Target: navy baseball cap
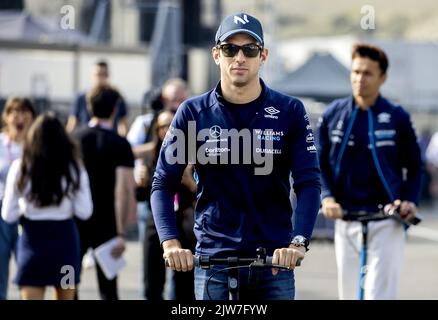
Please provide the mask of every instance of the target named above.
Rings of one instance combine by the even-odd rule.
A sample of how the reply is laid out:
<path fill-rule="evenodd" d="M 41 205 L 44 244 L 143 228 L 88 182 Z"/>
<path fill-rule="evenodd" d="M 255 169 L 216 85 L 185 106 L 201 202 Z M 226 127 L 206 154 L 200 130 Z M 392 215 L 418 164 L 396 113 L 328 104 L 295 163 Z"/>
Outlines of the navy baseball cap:
<path fill-rule="evenodd" d="M 261 24 L 258 19 L 248 14 L 244 13 L 237 13 L 239 14 L 230 15 L 225 18 L 220 25 L 216 33 L 215 40 L 217 44 L 225 40 L 231 36 L 237 33 L 243 33 L 247 34 L 251 36 L 259 43 L 263 45 L 264 44 L 263 37 L 263 32 Z"/>

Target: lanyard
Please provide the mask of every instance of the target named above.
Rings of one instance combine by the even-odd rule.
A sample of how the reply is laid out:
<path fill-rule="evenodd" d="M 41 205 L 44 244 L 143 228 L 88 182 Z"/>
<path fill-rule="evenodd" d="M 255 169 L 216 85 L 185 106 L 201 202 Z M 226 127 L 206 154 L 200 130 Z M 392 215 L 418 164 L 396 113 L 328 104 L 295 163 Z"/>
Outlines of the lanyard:
<path fill-rule="evenodd" d="M 370 142 L 370 147 L 372 155 L 373 161 L 374 161 L 377 172 L 386 191 L 389 197 L 391 202 L 395 200 L 395 198 L 385 178 L 382 170 L 380 164 L 377 154 L 374 136 L 374 133 L 373 114 L 370 107 L 368 110 L 369 136 Z"/>

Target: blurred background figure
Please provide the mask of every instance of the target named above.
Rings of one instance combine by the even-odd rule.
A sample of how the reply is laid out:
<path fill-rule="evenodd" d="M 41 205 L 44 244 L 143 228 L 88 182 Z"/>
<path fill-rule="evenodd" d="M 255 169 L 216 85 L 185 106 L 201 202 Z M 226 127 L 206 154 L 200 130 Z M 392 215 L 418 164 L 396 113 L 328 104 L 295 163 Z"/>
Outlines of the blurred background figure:
<path fill-rule="evenodd" d="M 161 146 L 167 131 L 170 126 L 175 113 L 170 110 L 163 110 L 157 114 L 156 121 L 153 125 L 153 134 L 152 141 L 145 144 L 142 150 L 136 152 L 136 156 L 139 157 L 138 186 L 144 187 L 146 191 L 147 197 L 144 203 L 147 207 L 148 214 L 146 217 L 143 241 L 143 266 L 144 297 L 148 300 L 162 300 L 164 296 L 168 299 L 175 300 L 194 300 L 194 284 L 193 271 L 182 273 L 167 272 L 162 257 L 163 253 L 153 218 L 150 206 L 150 193 L 153 177 Z M 174 205 L 178 226 L 178 230 L 184 243 L 189 248 L 194 249 L 195 243 L 195 238 L 193 232 L 193 226 L 194 222 L 193 217 L 196 186 L 193 177 L 193 167 L 188 167 L 184 173 L 182 181 L 174 200 Z M 165 289 L 165 283 L 167 283 L 167 293 L 163 296 Z"/>
<path fill-rule="evenodd" d="M 322 212 L 326 218 L 335 220 L 335 253 L 338 270 L 338 291 L 340 300 L 368 300 L 397 299 L 406 238 L 404 225 L 391 219 L 373 219 L 368 223 L 357 221 L 357 212 L 366 212 L 368 218 L 380 210 L 380 206 L 388 204 L 397 208 L 399 216 L 407 222 L 416 215 L 424 169 L 418 140 L 408 112 L 399 105 L 395 105 L 381 94 L 380 88 L 388 78 L 389 59 L 381 48 L 365 43 L 359 43 L 352 46 L 351 65 L 351 81 L 352 95 L 333 101 L 322 115 L 315 136 L 321 170 L 322 190 Z M 345 212 L 350 213 L 351 217 L 345 220 Z"/>
<path fill-rule="evenodd" d="M 144 243 L 144 283 L 143 293 L 146 299 L 156 299 L 153 297 L 158 297 L 162 298 L 164 287 L 165 277 L 156 271 L 148 271 L 160 268 L 158 272 L 165 272 L 164 266 L 154 266 L 155 249 L 158 241 L 158 253 L 162 254 L 152 217 L 149 200 L 150 198 L 150 186 L 146 181 L 151 182 L 148 178 L 141 178 L 147 167 L 152 174 L 155 167 L 150 160 L 148 165 L 144 163 L 145 154 L 150 159 L 158 156 L 157 146 L 159 147 L 164 136 L 160 140 L 159 133 L 163 134 L 164 128 L 167 132 L 167 127 L 163 127 L 163 123 L 170 122 L 179 105 L 189 96 L 189 92 L 187 84 L 182 78 L 170 78 L 163 85 L 159 94 L 152 98 L 147 107 L 147 112 L 136 117 L 129 130 L 127 138 L 133 148 L 134 154 L 136 158 L 135 167 L 135 176 L 137 184 L 136 190 L 139 238 L 140 242 Z M 162 114 L 162 127 L 157 126 L 158 115 L 164 110 L 169 111 Z M 150 238 L 145 240 L 145 231 Z M 173 286 L 170 286 L 170 291 L 172 291 Z"/>
<path fill-rule="evenodd" d="M 6 102 L 3 110 L 2 117 L 3 128 L 0 134 L 0 209 L 2 204 L 7 175 L 12 162 L 20 157 L 22 152 L 22 143 L 27 131 L 30 126 L 35 115 L 35 111 L 31 101 L 25 98 L 15 97 L 11 97 Z M 9 275 L 9 263 L 10 257 L 15 248 L 18 235 L 18 223 L 7 224 L 0 216 L 0 300 L 6 300 L 7 294 Z"/>
<path fill-rule="evenodd" d="M 81 243 L 81 258 L 90 247 L 94 249 L 117 236 L 118 244 L 112 251 L 113 257 L 120 257 L 125 250 L 126 225 L 129 217 L 135 214 L 135 200 L 134 195 L 135 183 L 133 174 L 134 158 L 130 145 L 126 139 L 115 133 L 112 129 L 113 120 L 116 112 L 116 106 L 119 100 L 119 92 L 106 85 L 94 87 L 87 97 L 92 117 L 87 126 L 77 131 L 75 136 L 79 141 L 85 166 L 89 175 L 94 208 L 92 217 L 87 221 L 78 221 Z M 102 300 L 118 300 L 117 277 L 113 279 L 107 279 L 100 266 L 96 264 L 99 292 Z"/>
<path fill-rule="evenodd" d="M 138 146 L 147 142 L 151 141 L 151 130 L 153 122 L 156 120 L 156 115 L 162 110 L 170 110 L 175 112 L 181 103 L 189 97 L 189 92 L 187 84 L 182 78 L 171 78 L 163 84 L 160 93 L 153 97 L 147 107 L 146 113 L 138 116 L 134 120 L 129 130 L 127 137 L 132 146 Z"/>
<path fill-rule="evenodd" d="M 55 286 L 55 300 L 70 300 L 74 298 L 75 287 L 79 283 L 80 261 L 80 248 L 78 231 L 72 216 L 87 220 L 92 213 L 92 203 L 88 177 L 84 167 L 80 162 L 76 148 L 59 120 L 51 113 L 46 113 L 39 116 L 29 130 L 24 143 L 23 156 L 12 164 L 7 181 L 1 217 L 7 222 L 16 223 L 21 217 L 22 233 L 19 238 L 17 248 L 17 274 L 14 281 L 20 288 L 20 293 L 23 300 L 43 300 L 46 286 Z"/>
<path fill-rule="evenodd" d="M 438 131 L 433 134 L 427 147 L 425 155 L 427 172 L 428 172 L 430 178 L 430 182 L 428 186 L 429 192 L 433 199 L 435 203 L 438 199 Z"/>
<path fill-rule="evenodd" d="M 75 99 L 67 121 L 66 128 L 68 132 L 72 132 L 75 128 L 86 125 L 91 118 L 89 107 L 87 105 L 86 96 L 87 92 L 81 92 Z M 127 106 L 123 98 L 120 96 L 119 100 L 116 106 L 116 114 L 113 120 L 113 128 L 120 136 L 126 136 L 128 127 L 127 114 Z M 102 60 L 97 62 L 92 68 L 91 79 L 92 87 L 109 85 L 109 68 L 108 63 Z"/>
<path fill-rule="evenodd" d="M 425 165 L 424 175 L 423 178 L 420 199 L 421 206 L 425 207 L 429 207 L 433 205 L 433 197 L 431 193 L 431 184 L 432 180 L 433 166 L 431 167 L 430 161 L 427 159 L 426 152 L 431 140 L 432 134 L 430 128 L 426 127 L 420 133 L 418 137 L 418 143 L 420 148 L 422 160 Z"/>

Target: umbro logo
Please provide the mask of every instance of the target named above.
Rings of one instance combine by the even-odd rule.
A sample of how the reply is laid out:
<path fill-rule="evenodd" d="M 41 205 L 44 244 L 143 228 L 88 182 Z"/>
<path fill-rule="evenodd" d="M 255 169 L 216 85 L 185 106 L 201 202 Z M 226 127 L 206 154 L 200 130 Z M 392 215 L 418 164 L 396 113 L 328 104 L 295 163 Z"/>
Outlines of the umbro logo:
<path fill-rule="evenodd" d="M 240 23 L 244 25 L 245 24 L 249 22 L 248 18 L 246 14 L 243 15 L 243 20 L 242 18 L 238 16 L 234 16 L 234 22 L 235 24 L 239 24 Z"/>
<path fill-rule="evenodd" d="M 272 106 L 270 107 L 264 109 L 264 110 L 271 115 L 273 115 L 279 113 L 280 111 L 276 109 Z"/>
<path fill-rule="evenodd" d="M 265 118 L 279 119 L 277 118 L 279 117 L 275 115 L 281 112 L 272 106 L 265 108 L 264 109 L 267 114 L 264 115 Z"/>

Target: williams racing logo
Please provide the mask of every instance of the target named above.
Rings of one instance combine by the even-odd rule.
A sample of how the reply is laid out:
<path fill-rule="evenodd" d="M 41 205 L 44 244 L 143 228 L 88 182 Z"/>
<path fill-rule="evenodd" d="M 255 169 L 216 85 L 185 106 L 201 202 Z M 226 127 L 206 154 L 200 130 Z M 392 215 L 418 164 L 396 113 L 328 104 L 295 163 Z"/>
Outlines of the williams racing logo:
<path fill-rule="evenodd" d="M 269 107 L 265 108 L 264 109 L 266 113 L 264 116 L 265 118 L 278 119 L 278 117 L 279 116 L 275 115 L 281 112 L 272 106 Z"/>

